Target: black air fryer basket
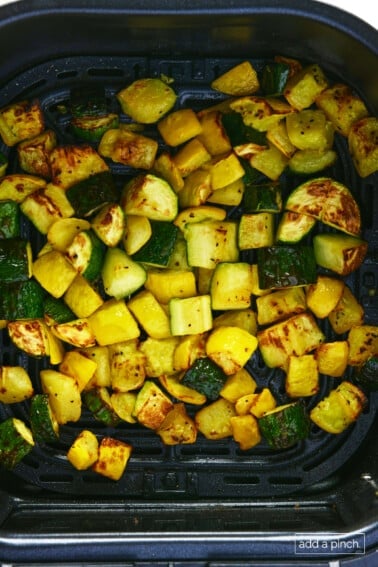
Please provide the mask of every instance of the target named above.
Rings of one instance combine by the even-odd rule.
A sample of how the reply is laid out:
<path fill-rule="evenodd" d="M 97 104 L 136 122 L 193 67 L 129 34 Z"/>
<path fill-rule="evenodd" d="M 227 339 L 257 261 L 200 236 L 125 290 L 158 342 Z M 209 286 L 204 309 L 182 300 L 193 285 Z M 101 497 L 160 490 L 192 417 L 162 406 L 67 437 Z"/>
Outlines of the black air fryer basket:
<path fill-rule="evenodd" d="M 164 446 L 157 435 L 145 428 L 125 424 L 115 431 L 100 424 L 84 412 L 80 423 L 63 426 L 59 445 L 38 444 L 11 473 L 0 469 L 0 560 L 5 564 L 78 563 L 124 565 L 331 565 L 375 565 L 378 533 L 376 422 L 377 394 L 370 394 L 368 405 L 356 423 L 340 435 L 329 435 L 314 426 L 307 440 L 288 449 L 272 453 L 264 443 L 249 451 L 240 451 L 237 444 L 228 439 L 215 442 L 200 437 L 194 445 Z M 378 32 L 353 16 L 318 2 L 297 0 L 289 1 L 174 1 L 104 2 L 72 0 L 59 1 L 25 0 L 0 8 L 0 107 L 16 100 L 39 98 L 49 125 L 53 126 L 63 142 L 68 142 L 66 116 L 58 110 L 67 102 L 71 88 L 91 84 L 104 85 L 109 98 L 136 78 L 165 75 L 173 78 L 178 97 L 177 106 L 200 109 L 220 101 L 222 96 L 209 88 L 211 80 L 236 63 L 249 58 L 260 71 L 265 62 L 278 54 L 320 64 L 330 78 L 349 84 L 364 100 L 371 115 L 378 115 Z M 361 180 L 353 166 L 344 139 L 337 139 L 338 161 L 329 174 L 349 186 L 361 208 L 364 237 L 370 244 L 363 266 L 347 280 L 365 310 L 365 324 L 378 325 L 377 278 L 378 214 L 377 173 Z M 90 471 L 78 472 L 66 461 L 65 453 L 78 431 L 86 426 L 100 436 L 113 435 L 134 445 L 132 456 L 122 479 L 116 483 Z M 22 364 L 35 377 L 43 363 L 20 354 L 3 331 L 0 346 L 2 364 Z M 285 399 L 281 379 L 255 356 L 246 366 L 262 385 L 270 387 L 279 401 Z M 11 415 L 27 420 L 28 405 L 0 406 L 0 421 Z M 323 380 L 319 400 L 331 388 L 332 380 Z M 128 177 L 130 172 L 112 164 L 115 175 Z M 10 168 L 17 168 L 16 156 L 10 152 Z"/>

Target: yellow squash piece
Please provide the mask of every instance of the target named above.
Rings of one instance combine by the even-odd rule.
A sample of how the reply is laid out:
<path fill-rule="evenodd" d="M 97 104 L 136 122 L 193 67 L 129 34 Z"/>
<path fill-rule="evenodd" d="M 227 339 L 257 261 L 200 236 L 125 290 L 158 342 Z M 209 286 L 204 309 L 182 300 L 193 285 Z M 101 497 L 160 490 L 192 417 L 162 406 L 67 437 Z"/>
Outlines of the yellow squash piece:
<path fill-rule="evenodd" d="M 241 450 L 248 450 L 260 443 L 262 438 L 260 432 L 258 425 L 258 421 L 251 413 L 246 415 L 239 415 L 230 418 L 233 439 L 238 443 Z"/>
<path fill-rule="evenodd" d="M 0 402 L 7 404 L 18 403 L 23 401 L 29 398 L 33 395 L 34 391 L 33 385 L 27 372 L 22 366 L 0 366 Z"/>
<path fill-rule="evenodd" d="M 90 327 L 98 344 L 103 346 L 136 338 L 140 336 L 140 330 L 133 316 L 127 307 L 124 300 L 111 299 L 105 302 L 99 309 L 88 318 Z"/>
<path fill-rule="evenodd" d="M 148 380 L 138 392 L 134 409 L 134 414 L 138 421 L 140 423 L 146 427 L 155 430 L 159 428 L 170 411 L 173 407 L 173 403 L 160 388 L 158 385 L 153 382 Z"/>
<path fill-rule="evenodd" d="M 71 376 L 66 375 L 58 371 L 51 369 L 41 370 L 40 375 L 41 383 L 43 392 L 49 394 L 49 401 L 53 412 L 59 424 L 64 424 L 68 422 L 77 422 L 80 418 L 82 405 L 80 392 L 77 381 Z"/>
<path fill-rule="evenodd" d="M 256 71 L 249 61 L 244 61 L 233 67 L 212 81 L 211 86 L 214 89 L 230 96 L 242 96 L 251 95 L 259 89 L 259 79 Z"/>
<path fill-rule="evenodd" d="M 197 435 L 197 430 L 194 421 L 189 416 L 186 411 L 185 405 L 182 403 L 176 403 L 166 416 L 162 423 L 156 431 L 165 445 L 191 444 L 196 442 Z"/>
<path fill-rule="evenodd" d="M 92 466 L 98 460 L 98 441 L 94 433 L 88 430 L 83 430 L 78 435 L 69 449 L 67 453 L 67 458 L 72 465 L 74 467 L 78 470 L 85 470 Z"/>
<path fill-rule="evenodd" d="M 206 352 L 207 356 L 220 366 L 227 375 L 235 374 L 245 365 L 257 347 L 257 338 L 246 331 L 238 327 L 224 326 L 220 326 L 212 331 L 206 343 Z"/>
<path fill-rule="evenodd" d="M 216 440 L 232 436 L 231 418 L 235 416 L 236 414 L 233 404 L 224 398 L 220 398 L 201 409 L 196 413 L 194 421 L 199 432 L 203 434 L 207 439 Z"/>
<path fill-rule="evenodd" d="M 319 388 L 319 375 L 316 357 L 312 354 L 307 354 L 300 356 L 289 356 L 285 385 L 287 394 L 292 398 L 305 397 L 311 396 L 318 392 Z"/>
<path fill-rule="evenodd" d="M 121 441 L 110 437 L 104 437 L 101 441 L 99 448 L 99 454 L 98 459 L 94 464 L 92 468 L 93 471 L 101 475 L 116 481 L 120 479 L 124 472 L 132 452 L 132 446 L 127 443 Z"/>
<path fill-rule="evenodd" d="M 97 369 L 97 362 L 78 350 L 71 350 L 66 352 L 62 361 L 59 366 L 59 371 L 65 374 L 73 377 L 77 381 L 80 392 L 83 391 L 93 376 Z"/>

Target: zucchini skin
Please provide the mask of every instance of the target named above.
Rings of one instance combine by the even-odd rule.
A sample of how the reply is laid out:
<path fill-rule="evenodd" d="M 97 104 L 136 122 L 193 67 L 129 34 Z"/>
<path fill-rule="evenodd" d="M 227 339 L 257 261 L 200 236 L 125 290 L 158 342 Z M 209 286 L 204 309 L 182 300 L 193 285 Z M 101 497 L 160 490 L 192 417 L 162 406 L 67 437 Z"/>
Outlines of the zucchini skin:
<path fill-rule="evenodd" d="M 367 360 L 360 366 L 355 368 L 354 375 L 354 379 L 357 384 L 361 387 L 369 391 L 378 391 L 378 356 L 373 356 Z"/>
<path fill-rule="evenodd" d="M 111 405 L 110 397 L 106 389 L 107 388 L 100 387 L 94 388 L 83 393 L 83 398 L 86 405 L 93 415 L 96 420 L 100 421 L 106 425 L 112 427 L 117 426 L 121 422 L 121 418 L 116 414 Z"/>
<path fill-rule="evenodd" d="M 282 199 L 281 188 L 278 184 L 272 183 L 267 184 L 247 184 L 244 192 L 242 201 L 243 213 L 268 212 L 279 213 L 282 209 Z"/>
<path fill-rule="evenodd" d="M 302 245 L 290 246 L 281 245 L 277 246 L 266 247 L 258 249 L 258 265 L 259 285 L 261 289 L 272 289 L 290 286 L 298 286 L 305 285 L 316 282 L 317 274 L 317 268 L 313 248 L 309 246 Z"/>
<path fill-rule="evenodd" d="M 269 446 L 273 449 L 277 450 L 289 448 L 307 437 L 310 429 L 310 420 L 308 416 L 303 401 L 298 401 L 281 407 L 277 412 L 277 408 L 271 412 L 269 412 L 259 419 L 259 426 L 261 431 Z"/>
<path fill-rule="evenodd" d="M 6 283 L 0 282 L 0 319 L 4 319 L 9 320 L 42 318 L 44 314 L 44 307 L 45 291 L 36 280 L 28 280 L 26 281 Z"/>
<path fill-rule="evenodd" d="M 14 201 L 0 201 L 0 239 L 4 239 L 18 237 L 20 236 L 20 213 L 19 204 Z"/>
<path fill-rule="evenodd" d="M 9 282 L 24 281 L 28 280 L 31 275 L 31 265 L 32 255 L 30 242 L 24 239 L 17 237 L 0 240 L 0 282 Z"/>
<path fill-rule="evenodd" d="M 107 111 L 107 102 L 104 87 L 99 85 L 86 85 L 75 88 L 72 88 L 70 94 L 69 108 L 73 117 L 77 118 L 88 117 L 88 116 L 95 117 L 103 116 Z"/>
<path fill-rule="evenodd" d="M 79 217 L 88 217 L 103 205 L 109 202 L 117 202 L 119 197 L 112 175 L 110 171 L 103 171 L 93 175 L 88 178 L 81 181 L 73 185 L 66 191 L 66 195 L 75 212 L 75 215 Z"/>
<path fill-rule="evenodd" d="M 43 306 L 43 315 L 46 321 L 52 324 L 66 323 L 75 319 L 76 319 L 76 316 L 63 300 L 59 298 L 55 298 L 49 295 L 44 301 Z"/>
<path fill-rule="evenodd" d="M 222 124 L 233 147 L 250 142 L 262 145 L 266 145 L 266 138 L 265 133 L 260 132 L 252 127 L 245 124 L 241 115 L 236 112 L 222 114 Z"/>
<path fill-rule="evenodd" d="M 11 470 L 32 450 L 34 443 L 31 432 L 22 421 L 17 418 L 10 417 L 0 424 L 0 464 L 6 469 Z M 22 429 L 23 433 L 19 430 Z"/>
<path fill-rule="evenodd" d="M 227 376 L 219 366 L 208 357 L 203 357 L 196 359 L 192 366 L 186 372 L 181 382 L 186 386 L 195 390 L 203 394 L 211 401 L 215 401 L 219 396 L 219 394 L 227 378 Z"/>
<path fill-rule="evenodd" d="M 133 255 L 133 260 L 139 262 L 157 266 L 167 266 L 175 245 L 179 232 L 179 228 L 170 222 L 150 220 L 152 232 L 151 236 L 144 246 Z"/>
<path fill-rule="evenodd" d="M 59 438 L 59 425 L 53 415 L 49 403 L 49 394 L 37 394 L 31 399 L 30 410 L 30 424 L 34 439 L 38 442 L 45 442 L 49 443 L 56 442 Z"/>
<path fill-rule="evenodd" d="M 290 75 L 290 67 L 288 64 L 279 62 L 274 62 L 266 65 L 263 70 L 261 80 L 261 88 L 265 96 L 279 96 L 283 94 L 286 84 Z"/>

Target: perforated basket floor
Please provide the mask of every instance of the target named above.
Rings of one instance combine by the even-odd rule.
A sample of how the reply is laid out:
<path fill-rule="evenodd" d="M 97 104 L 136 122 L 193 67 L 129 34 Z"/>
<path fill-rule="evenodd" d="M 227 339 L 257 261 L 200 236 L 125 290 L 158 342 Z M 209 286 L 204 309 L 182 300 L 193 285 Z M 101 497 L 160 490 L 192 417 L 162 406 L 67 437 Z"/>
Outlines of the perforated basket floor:
<path fill-rule="evenodd" d="M 15 473 L 31 484 L 52 491 L 74 495 L 129 496 L 142 499 L 165 498 L 195 499 L 199 497 L 222 498 L 266 497 L 298 492 L 329 477 L 354 455 L 372 426 L 376 413 L 377 395 L 371 395 L 366 408 L 356 423 L 341 435 L 330 435 L 313 425 L 308 439 L 287 450 L 273 451 L 263 442 L 250 451 L 241 451 L 233 440 L 209 441 L 199 434 L 196 444 L 171 447 L 163 445 L 156 433 L 137 425 L 122 424 L 115 429 L 105 428 L 84 409 L 81 422 L 62 426 L 59 445 L 39 445 L 15 468 Z M 222 96 L 208 88 L 211 80 L 237 61 L 232 60 L 200 59 L 185 60 L 114 57 L 77 57 L 58 59 L 26 71 L 13 79 L 0 90 L 0 106 L 14 99 L 39 98 L 47 119 L 47 126 L 58 132 L 60 144 L 74 142 L 67 130 L 69 117 L 58 110 L 69 98 L 70 89 L 83 83 L 98 83 L 104 85 L 110 101 L 118 90 L 138 77 L 167 75 L 174 78 L 179 107 L 188 107 L 198 110 L 221 100 Z M 336 145 L 339 158 L 336 165 L 326 174 L 344 183 L 351 189 L 360 205 L 365 238 L 369 241 L 369 253 L 361 269 L 348 278 L 347 282 L 365 308 L 365 324 L 377 324 L 378 302 L 374 291 L 377 286 L 377 227 L 378 195 L 374 193 L 372 179 L 361 180 L 356 174 L 343 139 L 337 138 Z M 66 461 L 66 451 L 82 428 L 89 428 L 99 436 L 110 435 L 133 445 L 132 457 L 121 480 L 115 483 L 91 471 L 78 472 Z M 261 387 L 269 386 L 280 404 L 285 402 L 284 373 L 266 368 L 257 352 L 246 366 Z M 38 390 L 38 373 L 46 362 L 31 359 L 16 349 L 3 330 L 0 348 L 1 364 L 20 364 L 28 369 Z M 11 415 L 28 421 L 28 402 L 8 406 L 0 405 L 0 421 Z M 309 410 L 335 385 L 335 380 L 322 376 L 319 394 L 305 401 Z M 135 173 L 120 165 L 110 164 L 118 182 L 123 183 Z M 30 236 L 35 252 L 41 246 L 40 238 L 25 220 L 23 228 L 25 236 Z M 288 192 L 300 182 L 293 176 L 284 180 L 284 191 Z M 9 151 L 10 169 L 17 171 L 16 152 Z M 321 325 L 328 337 L 332 338 L 331 328 Z M 258 70 L 264 63 L 256 60 Z"/>

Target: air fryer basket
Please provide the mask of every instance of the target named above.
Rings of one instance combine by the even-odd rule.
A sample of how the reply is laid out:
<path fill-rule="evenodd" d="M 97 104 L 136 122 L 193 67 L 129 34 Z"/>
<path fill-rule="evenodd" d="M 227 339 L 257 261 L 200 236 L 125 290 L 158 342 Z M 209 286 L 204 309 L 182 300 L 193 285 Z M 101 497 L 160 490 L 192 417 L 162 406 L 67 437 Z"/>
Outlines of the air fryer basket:
<path fill-rule="evenodd" d="M 57 560 L 81 560 L 222 559 L 245 558 L 253 554 L 271 562 L 280 556 L 295 557 L 295 533 L 365 533 L 364 550 L 377 546 L 375 482 L 378 478 L 375 447 L 377 394 L 371 394 L 366 410 L 356 423 L 341 435 L 330 435 L 313 426 L 308 439 L 290 449 L 273 453 L 264 443 L 249 451 L 239 451 L 237 444 L 228 440 L 213 442 L 200 437 L 195 445 L 163 446 L 159 437 L 149 430 L 126 424 L 114 430 L 101 425 L 85 412 L 79 423 L 62 427 L 59 445 L 39 445 L 10 473 L 0 472 L 0 559 L 15 561 L 47 561 L 52 544 L 57 551 Z M 0 107 L 13 100 L 39 98 L 49 125 L 58 132 L 61 143 L 71 143 L 65 115 L 58 110 L 68 99 L 71 88 L 84 84 L 102 84 L 110 100 L 119 89 L 138 77 L 167 75 L 174 78 L 179 106 L 200 109 L 222 98 L 208 87 L 212 79 L 244 58 L 249 58 L 259 70 L 268 58 L 280 53 L 320 64 L 331 78 L 350 84 L 365 101 L 372 115 L 378 113 L 377 32 L 350 15 L 314 2 L 240 2 L 229 8 L 227 2 L 215 2 L 207 9 L 198 2 L 141 2 L 137 8 L 123 7 L 121 2 L 31 2 L 25 1 L 0 10 L 0 53 L 7 54 L 0 70 Z M 377 175 L 360 180 L 352 164 L 344 140 L 338 138 L 336 147 L 339 159 L 330 174 L 350 187 L 361 207 L 364 236 L 369 242 L 369 253 L 361 269 L 348 278 L 348 283 L 365 308 L 365 323 L 378 324 L 377 277 L 378 212 Z M 132 444 L 134 453 L 120 482 L 109 481 L 90 471 L 77 471 L 64 459 L 68 446 L 84 426 L 101 436 L 109 434 Z M 285 400 L 282 375 L 265 367 L 257 354 L 246 366 L 262 386 L 270 387 L 279 401 Z M 29 359 L 14 348 L 4 332 L 0 344 L 2 364 L 22 364 L 36 378 L 43 362 Z M 0 407 L 0 421 L 11 415 L 27 420 L 28 403 Z M 115 175 L 124 181 L 133 173 L 121 166 L 112 165 Z M 36 251 L 41 242 L 25 223 L 24 234 L 30 236 Z M 315 402 L 326 394 L 334 382 L 325 379 Z M 298 180 L 288 179 L 286 191 L 295 186 Z M 10 152 L 11 167 L 17 168 L 15 156 Z"/>

